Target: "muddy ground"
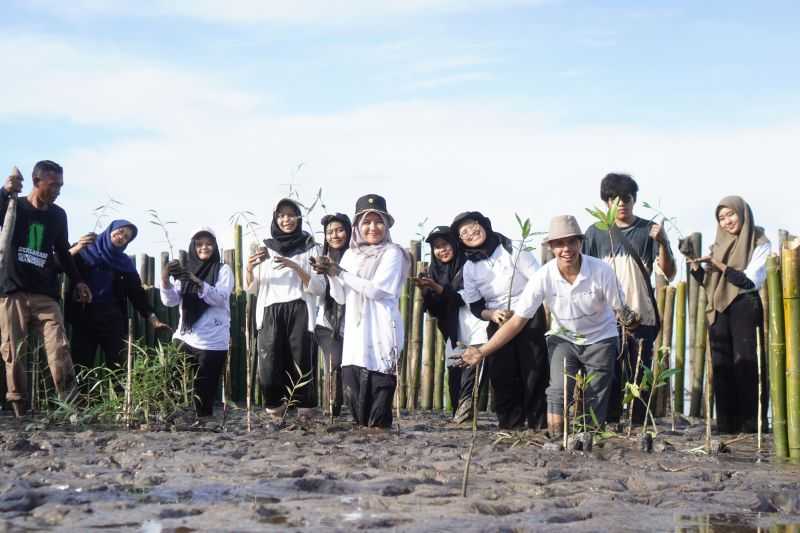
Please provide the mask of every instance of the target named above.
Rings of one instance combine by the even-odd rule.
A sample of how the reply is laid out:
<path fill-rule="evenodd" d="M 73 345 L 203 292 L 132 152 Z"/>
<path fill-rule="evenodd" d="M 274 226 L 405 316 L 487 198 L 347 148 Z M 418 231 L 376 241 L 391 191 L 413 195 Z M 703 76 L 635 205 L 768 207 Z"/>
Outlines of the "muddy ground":
<path fill-rule="evenodd" d="M 243 410 L 230 414 L 223 432 L 213 423 L 201 428 L 167 431 L 48 427 L 35 418 L 19 421 L 0 415 L 0 531 L 64 530 L 169 531 L 354 530 L 361 529 L 505 531 L 697 530 L 709 523 L 715 531 L 745 531 L 757 527 L 800 523 L 800 467 L 756 460 L 754 435 L 730 444 L 730 452 L 714 456 L 693 454 L 686 451 L 704 445 L 703 425 L 696 420 L 673 433 L 665 425 L 652 453 L 642 453 L 639 439 L 613 438 L 595 445 L 590 453 L 545 450 L 543 434 L 516 434 L 497 443 L 497 427 L 491 415 L 481 416 L 467 498 L 461 498 L 462 471 L 471 428 L 453 426 L 440 414 L 404 415 L 398 430 L 377 433 L 353 428 L 343 416 L 332 426 L 321 415 L 302 425 L 292 416 L 283 430 L 255 417 L 253 431 L 248 433 Z"/>

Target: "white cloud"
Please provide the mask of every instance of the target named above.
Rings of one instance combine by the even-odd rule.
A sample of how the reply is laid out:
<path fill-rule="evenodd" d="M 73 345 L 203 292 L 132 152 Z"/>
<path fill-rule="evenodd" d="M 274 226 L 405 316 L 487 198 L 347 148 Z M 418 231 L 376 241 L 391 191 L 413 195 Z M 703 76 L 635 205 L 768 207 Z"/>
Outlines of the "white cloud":
<path fill-rule="evenodd" d="M 67 17 L 77 17 L 89 14 L 119 16 L 176 16 L 200 19 L 205 21 L 244 24 L 271 22 L 320 24 L 367 21 L 387 17 L 458 13 L 524 6 L 534 6 L 552 2 L 553 0 L 341 0 L 297 0 L 290 2 L 275 0 L 231 0 L 224 2 L 213 0 L 146 0 L 109 2 L 101 0 L 73 0 L 67 3 L 56 0 L 34 0 L 33 5 Z"/>
<path fill-rule="evenodd" d="M 800 191 L 797 180 L 800 164 L 793 153 L 800 131 L 797 119 L 782 126 L 720 130 L 667 130 L 659 127 L 635 128 L 622 125 L 560 127 L 555 116 L 519 112 L 496 101 L 408 101 L 369 106 L 323 115 L 277 115 L 264 109 L 262 96 L 228 84 L 216 75 L 134 60 L 113 52 L 100 52 L 32 38 L 0 40 L 0 70 L 20 73 L 13 83 L 0 86 L 0 117 L 24 115 L 43 123 L 56 118 L 111 127 L 132 125 L 150 131 L 147 136 L 76 148 L 64 158 L 66 184 L 61 203 L 69 211 L 73 235 L 93 228 L 92 209 L 110 195 L 126 203 L 119 213 L 138 222 L 142 231 L 132 250 L 162 250 L 161 237 L 142 212 L 151 207 L 179 223 L 173 231 L 177 246 L 185 245 L 192 229 L 206 224 L 218 228 L 224 244 L 230 244 L 227 218 L 235 211 L 249 209 L 265 217 L 285 190 L 292 169 L 301 160 L 308 163 L 296 180 L 306 198 L 321 186 L 329 209 L 351 213 L 357 196 L 371 192 L 385 194 L 398 223 L 393 235 L 404 242 L 413 236 L 418 222 L 428 217 L 431 225 L 447 222 L 460 210 L 481 209 L 493 218 L 499 230 L 515 236 L 514 212 L 531 217 L 537 230 L 545 229 L 551 215 L 572 213 L 588 223 L 583 207 L 599 204 L 599 180 L 607 171 L 632 171 L 641 186 L 640 200 L 661 204 L 685 232 L 704 230 L 707 243 L 712 238 L 714 202 L 729 194 L 741 194 L 753 205 L 757 221 L 773 235 L 779 226 L 800 231 L 800 220 L 792 202 Z M 41 151 L 62 149 L 57 145 L 43 145 Z"/>

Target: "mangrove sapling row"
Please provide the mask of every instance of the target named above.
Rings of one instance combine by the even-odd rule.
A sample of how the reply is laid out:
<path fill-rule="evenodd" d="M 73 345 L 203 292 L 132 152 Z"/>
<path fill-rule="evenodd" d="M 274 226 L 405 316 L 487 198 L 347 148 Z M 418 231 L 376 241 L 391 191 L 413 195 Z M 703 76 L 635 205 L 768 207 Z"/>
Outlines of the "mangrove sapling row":
<path fill-rule="evenodd" d="M 132 344 L 133 357 L 130 373 L 124 368 L 110 368 L 103 366 L 80 369 L 76 376 L 81 391 L 73 402 L 50 401 L 58 408 L 49 413 L 48 419 L 55 423 L 86 424 L 90 423 L 144 425 L 171 423 L 184 410 L 193 409 L 194 400 L 193 387 L 196 369 L 187 355 L 174 344 L 159 344 L 154 347 L 149 347 L 138 341 Z M 129 390 L 130 399 L 126 402 L 125 389 Z"/>

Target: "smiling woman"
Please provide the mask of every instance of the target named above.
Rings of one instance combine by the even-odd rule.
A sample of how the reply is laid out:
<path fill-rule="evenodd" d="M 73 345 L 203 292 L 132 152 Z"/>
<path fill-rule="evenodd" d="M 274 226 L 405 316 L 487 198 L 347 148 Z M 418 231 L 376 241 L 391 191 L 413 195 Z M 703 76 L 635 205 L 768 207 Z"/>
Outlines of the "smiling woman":
<path fill-rule="evenodd" d="M 690 259 L 691 273 L 705 287 L 708 303 L 705 311 L 708 319 L 713 371 L 713 388 L 717 413 L 718 430 L 722 433 L 755 432 L 757 424 L 758 387 L 756 338 L 763 335 L 763 309 L 758 293 L 766 278 L 766 260 L 770 253 L 771 246 L 763 228 L 755 225 L 753 213 L 748 203 L 739 196 L 728 196 L 719 202 L 714 214 L 718 224 L 715 242 L 709 255 Z M 767 400 L 765 396 L 761 403 L 766 417 Z M 763 382 L 762 391 L 767 391 Z"/>
<path fill-rule="evenodd" d="M 282 418 L 288 406 L 284 399 L 289 382 L 287 372 L 296 383 L 313 370 L 312 338 L 317 297 L 326 294 L 323 279 L 312 270 L 311 260 L 319 255 L 312 235 L 302 230 L 302 215 L 300 207 L 294 200 L 284 198 L 279 201 L 274 209 L 271 227 L 271 238 L 264 241 L 265 246 L 249 258 L 247 265 L 247 292 L 257 295 L 256 317 L 259 383 L 267 413 L 278 419 Z M 313 386 L 306 386 L 296 392 L 298 415 L 309 416 L 314 405 Z"/>
<path fill-rule="evenodd" d="M 344 390 L 344 402 L 349 406 L 355 422 L 363 426 L 389 428 L 392 422 L 392 405 L 396 384 L 397 362 L 404 345 L 404 325 L 399 309 L 399 298 L 409 272 L 411 261 L 404 249 L 392 242 L 390 232 L 394 219 L 387 211 L 385 198 L 371 193 L 357 200 L 353 234 L 349 247 L 338 266 L 332 261 L 319 261 L 315 268 L 326 276 L 330 285 L 330 293 L 336 303 L 346 306 L 342 366 L 342 379 Z"/>
<path fill-rule="evenodd" d="M 167 328 L 156 316 L 148 300 L 133 261 L 124 253 L 127 245 L 137 237 L 138 229 L 134 224 L 126 220 L 114 220 L 99 236 L 92 233 L 83 236 L 70 249 L 78 269 L 89 284 L 93 297 L 91 304 L 79 304 L 70 298 L 65 303 L 65 318 L 72 326 L 71 349 L 74 364 L 89 368 L 93 368 L 98 345 L 104 354 L 106 365 L 111 368 L 121 367 L 125 339 L 128 333 L 127 302 L 130 301 L 134 309 L 143 317 L 149 319 L 155 329 Z"/>

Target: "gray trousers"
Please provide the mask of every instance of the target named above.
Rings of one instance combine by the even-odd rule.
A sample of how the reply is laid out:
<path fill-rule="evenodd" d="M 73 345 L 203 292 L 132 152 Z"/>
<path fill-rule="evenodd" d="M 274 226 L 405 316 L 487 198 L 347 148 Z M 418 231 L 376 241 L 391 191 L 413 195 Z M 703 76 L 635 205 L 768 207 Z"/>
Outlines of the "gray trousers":
<path fill-rule="evenodd" d="M 606 339 L 587 345 L 578 345 L 556 336 L 549 336 L 546 340 L 550 357 L 550 383 L 546 391 L 548 409 L 548 413 L 560 415 L 563 413 L 564 392 L 564 363 L 566 359 L 567 385 L 567 399 L 570 404 L 573 398 L 575 382 L 573 378 L 579 370 L 583 370 L 585 376 L 594 375 L 585 389 L 585 398 L 588 407 L 592 409 L 600 424 L 606 421 L 614 369 L 614 363 L 619 351 L 618 337 Z"/>

